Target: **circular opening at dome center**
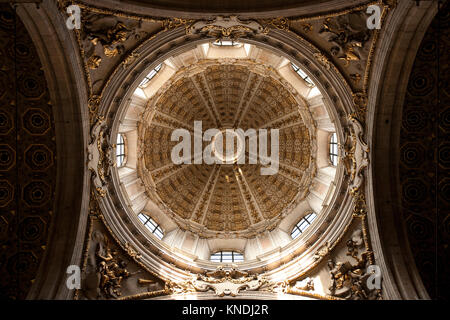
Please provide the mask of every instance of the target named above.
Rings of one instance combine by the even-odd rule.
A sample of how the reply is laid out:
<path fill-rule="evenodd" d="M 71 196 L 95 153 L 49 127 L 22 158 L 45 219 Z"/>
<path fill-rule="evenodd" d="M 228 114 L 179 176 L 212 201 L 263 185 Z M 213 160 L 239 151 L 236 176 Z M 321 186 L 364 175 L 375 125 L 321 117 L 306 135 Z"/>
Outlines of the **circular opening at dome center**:
<path fill-rule="evenodd" d="M 225 129 L 220 131 L 212 138 L 212 142 L 211 147 L 213 155 L 223 163 L 226 164 L 232 164 L 236 163 L 241 156 L 243 156 L 244 146 L 244 142 L 242 138 L 235 130 L 231 129 Z"/>

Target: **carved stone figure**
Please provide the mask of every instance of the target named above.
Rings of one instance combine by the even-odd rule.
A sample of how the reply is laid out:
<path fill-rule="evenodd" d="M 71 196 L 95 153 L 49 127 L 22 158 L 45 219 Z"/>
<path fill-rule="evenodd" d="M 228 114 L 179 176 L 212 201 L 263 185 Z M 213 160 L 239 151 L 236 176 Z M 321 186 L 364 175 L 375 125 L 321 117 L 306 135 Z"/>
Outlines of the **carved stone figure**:
<path fill-rule="evenodd" d="M 114 51 L 120 54 L 123 50 L 123 45 L 119 44 L 126 41 L 131 34 L 132 34 L 133 30 L 127 27 L 123 22 L 117 21 L 114 26 L 100 26 L 96 27 L 93 23 L 84 25 L 84 29 L 87 38 L 95 47 L 99 42 L 105 50 L 105 55 L 112 56 L 107 54 L 107 51 L 111 52 Z"/>
<path fill-rule="evenodd" d="M 328 262 L 328 266 L 330 274 L 330 284 L 328 288 L 328 292 L 330 295 L 346 299 L 356 300 L 365 299 L 380 299 L 381 295 L 379 290 L 369 289 L 367 285 L 367 281 L 370 275 L 367 271 L 368 258 L 369 252 L 363 252 L 359 255 L 359 248 L 363 245 L 362 230 L 356 230 L 347 242 L 347 255 L 353 258 L 357 262 L 353 265 L 350 261 L 336 262 L 331 258 Z"/>
<path fill-rule="evenodd" d="M 88 58 L 87 64 L 90 69 L 96 69 L 99 67 L 102 60 L 100 56 L 96 55 L 95 49 L 99 43 L 101 44 L 105 57 L 114 57 L 123 54 L 126 50 L 124 44 L 134 33 L 138 38 L 139 36 L 136 31 L 140 24 L 139 22 L 130 26 L 119 20 L 112 15 L 102 15 L 90 14 L 86 13 L 82 15 L 82 40 L 84 41 L 85 51 Z"/>
<path fill-rule="evenodd" d="M 97 263 L 97 259 L 95 253 L 87 256 L 86 266 L 83 274 L 81 290 L 83 294 L 84 298 L 91 300 L 98 299 L 101 297 L 101 294 L 99 286 L 101 277 L 98 271 Z M 104 235 L 100 232 L 96 230 L 92 234 L 92 245 L 96 247 L 104 241 Z"/>
<path fill-rule="evenodd" d="M 117 256 L 118 254 L 115 250 L 113 252 L 106 241 L 105 246 L 103 243 L 99 243 L 96 251 L 96 255 L 98 259 L 98 272 L 100 275 L 100 280 L 99 287 L 103 295 L 107 298 L 116 298 L 121 295 L 121 284 L 123 279 L 128 278 L 131 274 L 126 268 L 127 265 L 125 261 L 119 260 Z"/>
<path fill-rule="evenodd" d="M 330 250 L 330 245 L 328 241 L 321 247 L 321 248 L 317 250 L 313 257 L 315 261 L 329 254 Z"/>
<path fill-rule="evenodd" d="M 341 16 L 334 18 L 326 18 L 323 22 L 319 33 L 329 42 L 333 44 L 333 47 L 329 50 L 333 56 L 337 56 L 340 60 L 344 61 L 344 65 L 348 65 L 350 61 L 362 60 L 362 54 L 360 51 L 364 46 L 366 42 L 370 39 L 370 33 L 365 24 L 365 20 L 363 15 L 356 13 L 347 15 Z"/>
<path fill-rule="evenodd" d="M 314 289 L 314 279 L 308 277 L 301 281 L 297 281 L 293 287 L 295 289 L 307 291 L 313 291 Z"/>
<path fill-rule="evenodd" d="M 110 169 L 116 165 L 113 153 L 113 147 L 109 142 L 109 135 L 107 132 L 108 128 L 104 122 L 104 119 L 100 117 L 93 125 L 91 131 L 91 140 L 88 146 L 88 166 L 91 173 L 91 179 L 99 195 L 103 197 L 106 193 L 106 189 L 105 186 L 110 175 Z"/>

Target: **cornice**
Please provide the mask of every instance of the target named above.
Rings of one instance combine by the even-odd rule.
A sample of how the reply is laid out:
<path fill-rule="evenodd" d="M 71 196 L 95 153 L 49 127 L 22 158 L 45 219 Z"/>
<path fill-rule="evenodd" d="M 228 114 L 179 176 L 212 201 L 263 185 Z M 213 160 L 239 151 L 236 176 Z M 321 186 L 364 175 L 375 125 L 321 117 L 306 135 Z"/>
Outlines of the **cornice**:
<path fill-rule="evenodd" d="M 97 36 L 93 34 L 87 43 L 80 31 L 75 30 L 90 94 L 89 107 L 91 118 L 92 146 L 98 146 L 91 149 L 97 164 L 93 168 L 93 189 L 103 217 L 102 222 L 116 242 L 123 248 L 130 246 L 140 255 L 139 263 L 149 271 L 163 279 L 188 280 L 190 272 L 199 273 L 202 269 L 200 262 L 193 263 L 178 256 L 154 240 L 144 239 L 139 230 L 143 228 L 137 219 L 130 216 L 125 200 L 117 193 L 118 179 L 117 174 L 108 163 L 114 149 L 111 139 L 117 131 L 119 115 L 124 113 L 126 101 L 130 96 L 130 88 L 136 84 L 143 73 L 167 56 L 192 45 L 212 40 L 209 28 L 193 33 L 189 28 L 196 22 L 179 18 L 162 19 L 149 16 L 145 18 L 137 15 L 102 9 L 79 2 L 73 2 L 81 5 L 85 11 L 103 14 L 112 14 L 118 19 L 147 22 L 147 36 L 142 40 L 132 43 L 118 34 L 119 38 L 105 40 L 103 53 L 99 50 Z M 302 65 L 323 93 L 329 114 L 335 119 L 336 130 L 341 141 L 347 141 L 346 136 L 356 133 L 364 135 L 366 92 L 355 90 L 344 77 L 342 67 L 337 65 L 324 50 L 311 42 L 304 35 L 292 29 L 292 23 L 323 19 L 323 16 L 298 18 L 291 21 L 287 18 L 262 19 L 257 22 L 264 28 L 259 31 L 243 29 L 219 29 L 219 36 L 230 36 L 229 32 L 239 31 L 239 37 L 245 41 L 267 47 Z M 369 262 L 374 262 L 366 222 L 365 186 L 368 182 L 365 177 L 368 150 L 361 139 L 350 139 L 349 152 L 343 153 L 345 158 L 351 160 L 346 172 L 341 169 L 338 175 L 337 191 L 332 200 L 333 205 L 340 198 L 343 202 L 338 206 L 331 205 L 325 214 L 330 224 L 316 231 L 314 240 L 305 251 L 300 250 L 269 267 L 266 260 L 246 271 L 271 275 L 271 279 L 275 279 L 279 270 L 290 270 L 282 275 L 290 281 L 297 280 L 309 273 L 340 243 L 354 219 L 360 219 L 365 248 L 369 257 Z M 87 45 L 103 57 L 99 65 L 90 63 L 91 55 L 83 48 Z M 306 267 L 299 272 L 294 266 L 305 260 L 309 261 Z M 346 15 L 348 9 L 332 13 L 326 18 Z M 373 35 L 368 62 L 373 53 L 377 37 Z M 120 29 L 130 33 L 134 32 L 130 26 Z M 122 55 L 117 47 L 118 43 L 124 47 Z M 247 22 L 242 20 L 236 23 L 241 26 Z M 119 31 L 117 23 L 112 30 Z M 110 172 L 110 177 L 101 174 Z M 372 66 L 368 63 L 367 70 Z M 210 268 L 205 265 L 203 270 Z"/>

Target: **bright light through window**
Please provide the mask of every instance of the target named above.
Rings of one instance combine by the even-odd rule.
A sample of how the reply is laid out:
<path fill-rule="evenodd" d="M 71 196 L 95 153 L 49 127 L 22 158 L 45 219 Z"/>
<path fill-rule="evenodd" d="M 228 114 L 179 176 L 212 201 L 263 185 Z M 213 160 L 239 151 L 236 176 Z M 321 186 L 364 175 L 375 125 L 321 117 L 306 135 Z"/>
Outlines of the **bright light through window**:
<path fill-rule="evenodd" d="M 298 222 L 294 227 L 291 233 L 291 237 L 294 239 L 295 239 L 308 228 L 315 219 L 318 216 L 313 212 L 307 215 Z"/>
<path fill-rule="evenodd" d="M 291 64 L 291 65 L 294 71 L 304 80 L 312 87 L 316 85 L 313 82 L 306 73 L 302 70 L 296 65 L 292 63 Z"/>
<path fill-rule="evenodd" d="M 145 214 L 141 213 L 138 216 L 140 220 L 150 231 L 152 233 L 160 239 L 162 239 L 164 235 L 163 231 L 161 228 L 152 218 Z"/>
<path fill-rule="evenodd" d="M 240 46 L 241 44 L 242 43 L 232 40 L 222 40 L 220 39 L 213 42 L 213 45 L 218 46 L 224 46 L 222 47 L 228 46 L 226 47 Z"/>
<path fill-rule="evenodd" d="M 330 148 L 329 152 L 330 156 L 330 160 L 334 167 L 335 166 L 336 166 L 338 162 L 338 152 L 337 137 L 336 133 L 333 133 L 330 138 Z"/>
<path fill-rule="evenodd" d="M 121 167 L 124 163 L 125 155 L 125 150 L 124 145 L 125 147 L 124 139 L 122 135 L 123 134 L 118 134 L 117 138 L 116 147 L 116 155 L 117 167 Z"/>
<path fill-rule="evenodd" d="M 215 262 L 222 262 L 226 263 L 239 262 L 243 262 L 244 258 L 243 254 L 237 252 L 231 251 L 220 251 L 211 255 L 210 261 Z"/>
<path fill-rule="evenodd" d="M 152 70 L 150 72 L 142 81 L 139 86 L 139 87 L 143 88 L 147 86 L 150 81 L 160 70 L 162 66 L 162 63 L 161 63 Z"/>

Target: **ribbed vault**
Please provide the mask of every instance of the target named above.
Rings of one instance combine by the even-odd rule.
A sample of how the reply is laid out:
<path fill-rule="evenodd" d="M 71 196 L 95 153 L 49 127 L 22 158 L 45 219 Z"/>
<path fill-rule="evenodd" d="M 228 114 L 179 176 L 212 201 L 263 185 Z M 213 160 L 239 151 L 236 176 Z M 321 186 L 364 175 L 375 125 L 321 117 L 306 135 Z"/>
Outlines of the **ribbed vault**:
<path fill-rule="evenodd" d="M 140 153 L 143 157 L 140 163 L 145 174 L 141 177 L 152 200 L 177 221 L 208 231 L 226 233 L 230 232 L 250 236 L 270 226 L 275 227 L 281 214 L 293 203 L 305 198 L 314 174 L 315 163 L 311 150 L 311 140 L 314 136 L 313 129 L 306 126 L 302 117 L 303 103 L 293 96 L 289 89 L 275 77 L 277 71 L 251 61 L 219 61 L 201 61 L 194 66 L 180 70 L 173 81 L 160 90 L 148 103 L 144 113 L 141 134 Z M 202 121 L 203 131 L 212 128 L 223 129 L 279 129 L 279 170 L 276 175 L 260 175 L 261 164 L 251 165 L 248 160 L 243 164 L 174 164 L 171 159 L 171 150 L 179 142 L 171 142 L 172 130 L 183 128 L 188 130 L 194 135 L 194 121 Z M 246 158 L 249 150 L 246 145 Z M 204 142 L 204 147 L 210 142 Z"/>

